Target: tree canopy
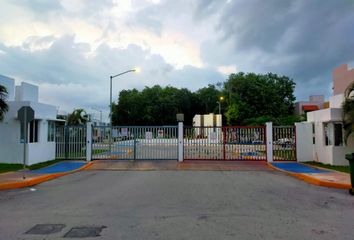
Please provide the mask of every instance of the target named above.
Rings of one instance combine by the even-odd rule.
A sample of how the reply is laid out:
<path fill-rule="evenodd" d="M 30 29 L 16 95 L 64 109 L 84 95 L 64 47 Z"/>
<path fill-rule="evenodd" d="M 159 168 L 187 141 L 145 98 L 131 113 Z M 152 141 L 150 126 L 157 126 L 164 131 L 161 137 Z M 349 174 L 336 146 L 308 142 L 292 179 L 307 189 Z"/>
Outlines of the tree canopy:
<path fill-rule="evenodd" d="M 183 113 L 185 117 L 185 124 L 192 124 L 192 119 L 195 114 L 203 114 L 213 112 L 216 110 L 217 104 L 216 102 L 221 92 L 213 85 L 203 88 L 194 93 L 185 88 L 179 89 L 171 86 L 163 87 L 157 85 L 152 87 L 145 87 L 141 92 L 136 89 L 130 90 L 124 90 L 120 92 L 118 103 L 113 105 L 113 109 L 112 121 L 114 125 L 165 125 L 176 124 L 176 113 Z"/>
<path fill-rule="evenodd" d="M 88 116 L 85 110 L 80 108 L 81 109 L 76 109 L 70 114 L 69 114 L 67 119 L 68 125 L 81 125 L 86 123 L 87 121 L 88 123 Z"/>
<path fill-rule="evenodd" d="M 343 110 L 343 121 L 344 125 L 343 125 L 345 132 L 345 139 L 346 143 L 349 137 L 354 131 L 354 98 L 353 94 L 354 90 L 354 82 L 347 87 L 347 88 L 345 92 L 345 101 L 344 101 L 342 106 Z"/>
<path fill-rule="evenodd" d="M 146 87 L 141 91 L 136 89 L 128 90 L 124 90 L 119 93 L 118 103 L 112 104 L 112 119 L 113 125 L 176 125 L 176 113 L 184 113 L 186 125 L 191 125 L 194 115 L 201 114 L 218 113 L 218 100 L 222 95 L 225 100 L 221 104 L 222 113 L 226 119 L 225 124 L 230 125 L 263 125 L 265 121 L 272 121 L 276 124 L 290 124 L 301 119 L 297 116 L 293 116 L 295 96 L 293 95 L 295 84 L 292 80 L 285 76 L 281 76 L 271 73 L 265 74 L 241 73 L 231 74 L 224 84 L 210 85 L 193 92 L 185 88 L 179 89 L 171 86 L 163 87 L 156 85 L 152 87 Z"/>
<path fill-rule="evenodd" d="M 295 97 L 293 95 L 295 84 L 292 80 L 285 76 L 279 76 L 273 73 L 263 74 L 246 73 L 241 72 L 236 74 L 231 74 L 224 85 L 224 93 L 228 107 L 225 116 L 229 125 L 248 125 L 247 123 L 252 119 L 261 117 L 270 119 L 277 118 L 282 118 L 293 114 Z"/>
<path fill-rule="evenodd" d="M 6 86 L 0 85 L 0 120 L 1 122 L 4 118 L 5 113 L 8 111 L 8 106 L 6 102 L 7 95 L 8 93 L 6 88 L 4 87 Z"/>

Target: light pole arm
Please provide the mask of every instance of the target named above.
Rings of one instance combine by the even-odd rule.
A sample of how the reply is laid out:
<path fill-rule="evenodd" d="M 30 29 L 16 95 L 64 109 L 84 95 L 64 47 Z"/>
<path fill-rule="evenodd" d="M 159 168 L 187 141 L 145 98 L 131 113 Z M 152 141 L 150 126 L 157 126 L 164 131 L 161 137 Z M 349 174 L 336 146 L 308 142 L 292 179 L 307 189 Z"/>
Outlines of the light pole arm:
<path fill-rule="evenodd" d="M 124 72 L 120 73 L 116 75 L 110 76 L 110 106 L 109 104 L 110 109 L 109 113 L 110 123 L 110 127 L 109 142 L 110 154 L 112 157 L 112 130 L 113 132 L 112 125 L 112 79 L 114 78 L 130 72 L 135 72 L 138 70 L 134 69 L 131 69 Z"/>
<path fill-rule="evenodd" d="M 136 70 L 135 69 L 131 69 L 131 70 L 126 71 L 113 76 L 110 76 L 111 80 L 114 78 L 127 73 L 131 72 L 135 72 Z"/>

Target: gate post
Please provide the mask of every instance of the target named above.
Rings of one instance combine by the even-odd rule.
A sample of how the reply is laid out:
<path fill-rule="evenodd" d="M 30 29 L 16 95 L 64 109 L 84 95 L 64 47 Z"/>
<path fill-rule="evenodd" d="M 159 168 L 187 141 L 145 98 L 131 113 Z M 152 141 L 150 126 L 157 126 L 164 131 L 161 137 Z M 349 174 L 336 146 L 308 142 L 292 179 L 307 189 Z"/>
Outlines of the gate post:
<path fill-rule="evenodd" d="M 70 129 L 68 128 L 71 128 L 67 125 L 65 125 L 64 130 L 64 147 L 65 157 L 66 161 L 68 159 L 69 147 L 69 137 Z"/>
<path fill-rule="evenodd" d="M 272 122 L 267 122 L 266 125 L 266 146 L 267 158 L 267 162 L 273 162 L 273 129 Z"/>
<path fill-rule="evenodd" d="M 91 161 L 92 159 L 92 124 L 91 122 L 87 122 L 86 127 L 86 161 Z"/>
<path fill-rule="evenodd" d="M 184 157 L 183 148 L 183 122 L 178 122 L 178 160 L 179 162 L 183 162 L 183 155 Z"/>

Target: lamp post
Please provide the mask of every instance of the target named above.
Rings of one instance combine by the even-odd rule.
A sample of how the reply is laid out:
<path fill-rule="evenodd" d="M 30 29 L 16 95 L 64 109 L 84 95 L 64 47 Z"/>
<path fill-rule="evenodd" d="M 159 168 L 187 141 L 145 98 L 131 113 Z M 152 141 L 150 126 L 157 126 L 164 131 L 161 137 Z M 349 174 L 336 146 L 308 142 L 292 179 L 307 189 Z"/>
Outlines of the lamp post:
<path fill-rule="evenodd" d="M 109 104 L 110 110 L 109 114 L 110 120 L 110 127 L 109 142 L 110 154 L 112 157 L 112 82 L 113 78 L 115 78 L 122 75 L 126 74 L 130 72 L 135 72 L 139 73 L 140 71 L 140 69 L 139 68 L 135 68 L 123 72 L 116 75 L 110 76 L 110 106 Z"/>
<path fill-rule="evenodd" d="M 217 101 L 219 108 L 219 114 L 221 114 L 221 103 L 224 99 L 224 98 L 222 95 L 220 98 L 219 96 L 219 101 Z"/>

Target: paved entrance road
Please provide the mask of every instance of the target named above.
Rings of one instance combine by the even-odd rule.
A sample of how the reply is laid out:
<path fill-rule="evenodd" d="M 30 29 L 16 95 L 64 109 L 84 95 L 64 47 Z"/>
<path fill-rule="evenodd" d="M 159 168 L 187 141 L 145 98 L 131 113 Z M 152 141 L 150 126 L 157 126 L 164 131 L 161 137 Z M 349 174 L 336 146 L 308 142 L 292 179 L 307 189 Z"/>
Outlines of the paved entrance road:
<path fill-rule="evenodd" d="M 101 237 L 86 239 L 164 239 L 202 239 L 326 239 L 353 239 L 354 219 L 354 199 L 345 190 L 331 189 L 313 186 L 275 171 L 84 171 L 36 186 L 36 191 L 25 189 L 0 192 L 0 239 L 68 239 L 63 237 L 72 227 L 91 225 L 108 227 L 102 230 Z M 49 224 L 65 224 L 65 228 L 58 233 L 48 235 L 32 235 L 24 233 L 37 224 Z"/>

